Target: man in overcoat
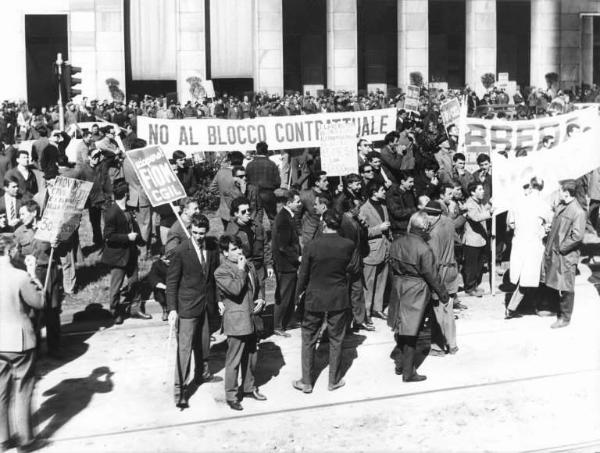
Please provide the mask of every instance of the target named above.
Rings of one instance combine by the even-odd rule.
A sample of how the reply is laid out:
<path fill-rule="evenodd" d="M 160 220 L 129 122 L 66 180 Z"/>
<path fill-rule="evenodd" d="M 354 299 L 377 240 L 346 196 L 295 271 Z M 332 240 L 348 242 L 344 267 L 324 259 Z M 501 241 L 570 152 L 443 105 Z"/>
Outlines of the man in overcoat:
<path fill-rule="evenodd" d="M 572 180 L 566 180 L 561 183 L 559 195 L 561 202 L 556 210 L 548 236 L 544 253 L 543 264 L 543 272 L 541 280 L 547 287 L 557 291 L 560 299 L 556 322 L 551 325 L 552 329 L 569 326 L 574 304 L 574 290 L 576 271 L 580 255 L 580 248 L 585 230 L 586 220 L 585 212 L 575 198 L 576 192 L 576 182 Z"/>
<path fill-rule="evenodd" d="M 326 318 L 329 341 L 329 382 L 328 389 L 331 391 L 346 385 L 340 374 L 340 367 L 342 356 L 342 344 L 346 328 L 346 319 L 350 305 L 348 275 L 355 274 L 361 265 L 355 252 L 355 244 L 349 239 L 341 237 L 338 232 L 341 222 L 340 215 L 332 210 L 324 212 L 323 218 L 324 226 L 322 235 L 308 243 L 305 248 L 299 275 L 298 293 L 306 293 L 304 315 L 302 322 L 302 379 L 292 383 L 295 388 L 306 393 L 311 393 L 314 382 L 314 356 L 321 326 Z"/>
<path fill-rule="evenodd" d="M 428 217 L 429 225 L 428 235 L 429 233 L 428 244 L 434 253 L 435 261 L 440 277 L 449 295 L 453 300 L 458 291 L 459 281 L 458 270 L 454 250 L 454 242 L 455 226 L 453 221 L 448 216 L 443 216 L 440 201 L 429 201 L 424 210 Z M 456 327 L 452 303 L 442 304 L 436 294 L 432 293 L 433 309 L 437 325 L 432 334 L 432 355 L 443 355 L 447 352 L 453 354 L 458 351 L 456 340 Z"/>
<path fill-rule="evenodd" d="M 230 235 L 223 235 L 218 242 L 224 258 L 222 264 L 215 270 L 214 277 L 220 296 L 219 308 L 223 315 L 223 331 L 227 338 L 227 351 L 225 361 L 225 391 L 227 404 L 234 410 L 242 410 L 238 390 L 238 377 L 240 366 L 242 367 L 242 393 L 259 401 L 263 401 L 267 399 L 258 389 L 255 384 L 254 373 L 257 360 L 257 338 L 254 321 L 254 316 L 264 308 L 265 300 L 260 295 L 260 285 L 253 265 L 244 256 L 242 240 L 238 237 Z"/>
<path fill-rule="evenodd" d="M 396 344 L 396 350 L 400 350 L 402 354 L 396 354 L 396 373 L 402 372 L 403 382 L 416 382 L 425 380 L 426 376 L 417 374 L 415 359 L 418 334 L 423 327 L 424 318 L 430 302 L 432 292 L 437 294 L 441 304 L 447 304 L 449 299 L 448 293 L 441 280 L 436 265 L 434 254 L 430 246 L 426 243 L 428 224 L 427 214 L 423 212 L 417 212 L 410 219 L 407 234 L 394 240 L 390 250 L 390 258 L 393 275 L 393 286 L 390 301 L 388 324 L 395 333 Z"/>

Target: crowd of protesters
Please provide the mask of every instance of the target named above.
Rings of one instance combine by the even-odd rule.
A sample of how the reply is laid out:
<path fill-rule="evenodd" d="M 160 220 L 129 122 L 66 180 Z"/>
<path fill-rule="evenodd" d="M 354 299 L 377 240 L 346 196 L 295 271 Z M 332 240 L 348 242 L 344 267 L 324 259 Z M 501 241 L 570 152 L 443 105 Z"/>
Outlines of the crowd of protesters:
<path fill-rule="evenodd" d="M 482 277 L 490 270 L 490 220 L 493 215 L 490 156 L 477 156 L 478 169 L 471 174 L 465 167 L 465 155 L 459 152 L 457 127 L 444 128 L 439 116 L 440 101 L 465 94 L 472 114 L 479 114 L 482 106 L 514 104 L 517 118 L 565 112 L 579 94 L 534 91 L 526 97 L 516 93 L 511 101 L 503 90 L 493 90 L 480 100 L 471 91 L 423 92 L 420 114 L 405 112 L 401 94 L 392 98 L 376 92 L 363 96 L 329 93 L 316 97 L 293 94 L 277 97 L 260 94 L 240 99 L 225 95 L 214 100 L 179 105 L 149 98 L 124 104 L 87 100 L 66 106 L 65 131 L 59 129 L 56 109 L 29 110 L 26 105 L 2 105 L 0 172 L 5 190 L 0 198 L 0 257 L 4 267 L 14 269 L 14 307 L 24 302 L 37 311 L 35 332 L 45 324 L 49 355 L 60 359 L 60 311 L 63 298 L 77 291 L 75 264 L 82 254 L 77 230 L 67 242 L 48 243 L 35 238 L 36 226 L 57 176 L 75 177 L 93 184 L 86 206 L 92 227 L 94 244 L 110 273 L 109 307 L 117 325 L 129 316 L 147 320 L 143 302 L 152 294 L 163 310 L 162 318 L 176 328 L 178 342 L 174 394 L 176 406 L 184 410 L 190 404 L 187 383 L 192 372 L 196 384 L 212 380 L 208 361 L 211 335 L 219 326 L 228 338 L 225 378 L 226 401 L 233 410 L 241 410 L 242 397 L 266 400 L 254 383 L 258 339 L 269 332 L 286 339 L 291 329 L 302 327 L 302 376 L 292 387 L 309 394 L 315 384 L 313 375 L 315 344 L 329 342 L 330 366 L 329 391 L 345 385 L 340 369 L 341 343 L 347 332 L 372 331 L 378 327 L 372 318 L 385 320 L 394 333 L 396 371 L 407 383 L 426 379 L 416 371 L 428 353 L 440 356 L 457 353 L 455 311 L 468 308 L 457 296 L 482 297 Z M 210 234 L 210 222 L 197 195 L 203 190 L 193 163 L 183 151 L 174 152 L 171 163 L 188 196 L 179 204 L 181 222 L 168 205 L 153 209 L 124 151 L 145 146 L 135 135 L 136 116 L 243 118 L 390 107 L 398 108 L 397 127 L 380 144 L 361 139 L 357 144 L 358 173 L 332 179 L 321 169 L 318 148 L 273 153 L 263 141 L 251 153 L 227 152 L 208 190 L 220 199 L 217 213 L 224 227 L 220 239 Z M 559 317 L 553 327 L 567 327 L 573 307 L 573 283 L 589 205 L 597 223 L 599 180 L 595 171 L 577 181 L 566 181 L 560 186 L 561 203 L 546 211 L 536 196 L 544 182 L 535 177 L 524 186 L 527 203 L 509 215 L 505 225 L 513 228 L 518 251 L 535 241 L 536 254 L 526 266 L 509 273 L 516 288 L 505 317 L 514 317 L 527 289 L 546 283 L 547 293 L 561 299 L 557 307 L 537 307 L 541 313 L 553 309 Z M 36 336 L 24 309 L 14 309 L 15 319 L 27 333 L 27 340 L 17 345 L 6 335 L 5 319 L 0 319 L 0 352 L 0 365 L 27 357 L 26 368 L 35 362 Z M 139 255 L 154 259 L 149 273 L 142 278 L 138 273 Z M 265 325 L 264 306 L 274 304 L 272 330 Z M 266 279 L 275 278 L 275 301 L 267 300 Z M 21 434 L 24 443 L 31 441 L 31 427 L 27 424 Z M 0 421 L 0 443 L 9 439 Z M 488 108 L 483 116 L 503 114 Z M 30 151 L 19 147 L 30 140 Z M 238 374 L 242 375 L 243 386 L 238 389 Z M 508 233 L 500 242 L 510 244 Z M 189 369 L 193 353 L 195 370 Z"/>

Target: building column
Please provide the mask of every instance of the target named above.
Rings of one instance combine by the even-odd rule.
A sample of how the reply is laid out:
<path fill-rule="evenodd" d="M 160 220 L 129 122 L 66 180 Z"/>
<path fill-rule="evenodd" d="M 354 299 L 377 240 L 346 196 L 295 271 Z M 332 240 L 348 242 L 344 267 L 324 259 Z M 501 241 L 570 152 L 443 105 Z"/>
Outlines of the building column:
<path fill-rule="evenodd" d="M 428 7 L 428 1 L 416 0 L 397 0 L 398 46 L 398 87 L 405 87 L 410 84 L 410 72 L 421 72 L 425 85 L 429 80 L 428 74 L 429 52 Z"/>
<path fill-rule="evenodd" d="M 96 25 L 96 92 L 97 98 L 112 100 L 106 80 L 110 78 L 116 79 L 119 83 L 119 87 L 126 95 L 124 37 L 124 13 L 122 0 L 104 0 L 103 2 L 95 1 Z M 75 21 L 71 17 L 71 27 Z M 77 66 L 77 62 L 73 60 L 73 64 Z M 81 75 L 85 83 L 85 75 Z M 76 40 L 72 39 L 73 46 Z"/>
<path fill-rule="evenodd" d="M 497 42 L 496 35 L 497 31 L 496 22 L 496 0 L 466 0 L 466 35 L 465 74 L 466 83 L 480 95 L 485 91 L 481 81 L 481 76 L 486 73 L 492 73 L 496 77 L 497 51 Z"/>
<path fill-rule="evenodd" d="M 530 64 L 530 86 L 546 89 L 545 75 L 551 72 L 560 73 L 560 4 L 559 0 L 531 0 L 531 41 Z"/>
<path fill-rule="evenodd" d="M 254 82 L 254 91 L 265 91 L 269 93 L 282 95 L 284 90 L 283 83 L 283 9 L 282 0 L 254 0 L 254 72 L 253 76 Z"/>
<path fill-rule="evenodd" d="M 593 83 L 593 57 L 594 39 L 593 16 L 581 16 L 581 63 L 582 67 L 581 72 L 581 82 L 591 86 Z"/>
<path fill-rule="evenodd" d="M 357 92 L 358 80 L 358 62 L 357 53 L 358 49 L 357 36 L 357 0 L 326 0 L 327 28 L 327 88 L 333 90 L 345 90 Z"/>
<path fill-rule="evenodd" d="M 199 77 L 203 82 L 206 78 L 206 56 L 205 23 L 205 1 L 177 0 L 177 49 L 176 68 L 177 96 L 180 103 L 184 103 L 193 99 L 190 90 L 190 85 L 186 80 L 191 77 Z"/>

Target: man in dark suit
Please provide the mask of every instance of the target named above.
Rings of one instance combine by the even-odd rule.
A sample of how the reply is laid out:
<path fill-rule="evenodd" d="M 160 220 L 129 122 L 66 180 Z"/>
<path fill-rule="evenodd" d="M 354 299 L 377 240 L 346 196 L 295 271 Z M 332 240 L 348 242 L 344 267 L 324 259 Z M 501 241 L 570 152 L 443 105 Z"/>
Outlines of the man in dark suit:
<path fill-rule="evenodd" d="M 219 264 L 219 254 L 214 242 L 208 241 L 206 236 L 209 230 L 209 221 L 204 215 L 197 215 L 192 218 L 190 229 L 191 237 L 180 244 L 172 256 L 167 274 L 166 293 L 169 315 L 168 319 L 171 326 L 177 326 L 177 359 L 175 373 L 174 397 L 176 406 L 183 410 L 189 406 L 186 383 L 188 379 L 191 355 L 193 352 L 196 370 L 194 379 L 197 383 L 208 380 L 212 377 L 208 368 L 208 358 L 210 350 L 210 337 L 208 317 L 209 306 L 215 304 L 215 287 L 214 272 Z"/>
<path fill-rule="evenodd" d="M 22 204 L 20 198 L 18 197 L 19 193 L 19 182 L 13 175 L 3 180 L 4 192 L 3 197 L 0 197 L 0 210 L 6 213 L 8 226 L 12 232 L 20 224 L 19 211 Z"/>
<path fill-rule="evenodd" d="M 126 297 L 130 300 L 135 299 L 130 308 L 130 316 L 143 319 L 148 319 L 152 317 L 142 312 L 138 291 L 136 289 L 138 282 L 138 251 L 136 245 L 143 243 L 139 236 L 139 229 L 130 212 L 126 211 L 126 203 L 128 191 L 128 185 L 122 178 L 114 181 L 113 190 L 115 201 L 106 211 L 104 229 L 105 247 L 102 254 L 102 262 L 110 267 L 110 308 L 117 324 L 123 323 L 123 317 L 126 308 L 120 303 L 121 287 L 126 275 L 128 279 Z"/>
<path fill-rule="evenodd" d="M 349 239 L 343 238 L 338 234 L 341 224 L 341 216 L 332 209 L 323 214 L 323 234 L 306 245 L 300 270 L 298 292 L 306 294 L 304 313 L 302 324 L 302 380 L 292 382 L 295 388 L 306 393 L 312 392 L 315 348 L 318 340 L 320 328 L 326 318 L 329 341 L 329 383 L 328 387 L 330 391 L 341 387 L 346 384 L 339 374 L 342 355 L 342 343 L 346 329 L 346 320 L 350 304 L 348 275 L 358 273 L 360 268 L 358 256 L 355 252 L 355 244 Z"/>
<path fill-rule="evenodd" d="M 285 204 L 275 218 L 272 234 L 272 252 L 277 282 L 275 297 L 274 324 L 274 334 L 285 337 L 291 336 L 285 330 L 290 321 L 294 306 L 293 300 L 296 292 L 297 272 L 300 262 L 300 244 L 294 220 L 294 216 L 300 208 L 301 204 L 300 197 L 297 191 L 291 190 L 287 192 Z"/>
<path fill-rule="evenodd" d="M 242 393 L 262 402 L 267 399 L 258 389 L 255 384 L 254 373 L 257 360 L 257 339 L 254 318 L 265 306 L 265 300 L 260 294 L 260 286 L 258 280 L 258 276 L 252 263 L 247 261 L 243 249 L 243 243 L 239 236 L 224 235 L 220 238 L 219 245 L 224 257 L 223 262 L 214 273 L 215 279 L 220 295 L 219 309 L 223 315 L 223 330 L 227 337 L 227 352 L 225 360 L 225 390 L 227 404 L 234 410 L 243 410 L 238 393 L 238 377 L 240 365 L 242 366 Z"/>
<path fill-rule="evenodd" d="M 192 196 L 198 191 L 197 182 L 192 168 L 186 165 L 186 160 L 187 156 L 184 152 L 180 150 L 173 151 L 173 160 L 175 163 L 176 167 L 175 171 L 186 192 L 187 196 Z"/>

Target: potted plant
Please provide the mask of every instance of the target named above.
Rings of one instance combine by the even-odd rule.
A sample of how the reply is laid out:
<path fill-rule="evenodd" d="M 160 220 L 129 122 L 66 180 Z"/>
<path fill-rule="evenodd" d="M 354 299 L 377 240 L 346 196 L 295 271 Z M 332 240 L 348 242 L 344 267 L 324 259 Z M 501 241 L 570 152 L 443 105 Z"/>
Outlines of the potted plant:
<path fill-rule="evenodd" d="M 481 80 L 482 84 L 486 90 L 489 90 L 494 86 L 495 82 L 495 75 L 492 73 L 486 73 L 481 76 Z"/>
<path fill-rule="evenodd" d="M 206 97 L 206 92 L 202 84 L 202 78 L 195 76 L 191 76 L 186 79 L 186 82 L 190 85 L 189 90 L 191 97 L 196 101 Z"/>
<path fill-rule="evenodd" d="M 116 102 L 122 102 L 125 100 L 125 96 L 123 92 L 119 87 L 119 81 L 113 78 L 108 78 L 105 82 L 107 85 L 109 89 L 112 99 Z"/>
<path fill-rule="evenodd" d="M 412 72 L 409 74 L 410 84 L 415 86 L 422 87 L 423 85 L 423 77 L 421 72 L 415 71 L 416 72 Z"/>

